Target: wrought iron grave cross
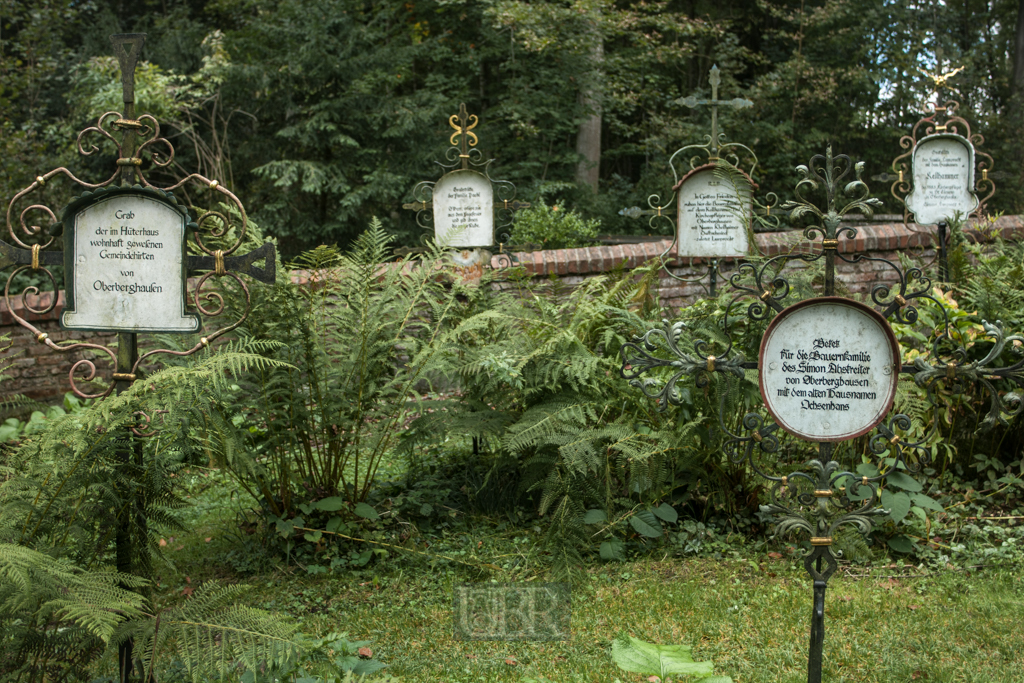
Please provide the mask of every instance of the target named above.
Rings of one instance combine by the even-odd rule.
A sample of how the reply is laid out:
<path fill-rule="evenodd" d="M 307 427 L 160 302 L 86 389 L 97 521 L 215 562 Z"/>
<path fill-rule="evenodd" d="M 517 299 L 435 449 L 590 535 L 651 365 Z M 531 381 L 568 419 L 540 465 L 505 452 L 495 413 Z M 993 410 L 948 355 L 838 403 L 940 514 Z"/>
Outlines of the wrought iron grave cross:
<path fill-rule="evenodd" d="M 715 297 L 720 258 L 746 258 L 750 249 L 749 235 L 751 231 L 755 204 L 770 215 L 772 201 L 764 206 L 754 200 L 753 194 L 755 187 L 751 176 L 757 164 L 757 157 L 750 148 L 737 142 L 724 143 L 725 135 L 718 132 L 718 106 L 729 106 L 740 108 L 752 106 L 752 101 L 744 99 L 722 100 L 717 96 L 722 74 L 715 64 L 708 75 L 712 90 L 712 99 L 698 99 L 694 94 L 675 101 L 689 107 L 710 106 L 712 113 L 711 134 L 705 137 L 706 143 L 687 145 L 674 152 L 669 160 L 675 180 L 672 197 L 666 205 L 661 204 L 660 195 L 652 195 L 647 199 L 651 209 L 630 208 L 620 212 L 631 217 L 650 216 L 650 225 L 663 218 L 671 224 L 675 213 L 674 236 L 671 246 L 660 256 L 667 276 L 685 283 L 700 283 L 704 278 L 687 279 L 677 276 L 665 265 L 667 256 L 672 252 L 677 258 L 706 259 L 709 273 L 709 294 Z M 688 162 L 689 168 L 681 178 L 676 166 L 677 160 Z M 741 166 L 741 158 L 751 163 L 745 171 Z"/>
<path fill-rule="evenodd" d="M 97 136 L 117 146 L 116 172 L 103 182 L 89 183 L 62 166 L 41 175 L 9 201 L 6 218 L 11 243 L 0 241 L 0 267 L 17 266 L 8 278 L 3 297 L 14 320 L 55 352 L 101 352 L 116 366 L 109 386 L 98 392 L 86 392 L 77 384 L 76 373 L 94 378 L 97 366 L 89 357 L 73 364 L 69 377 L 73 391 L 84 398 L 99 398 L 127 388 L 138 376 L 139 366 L 156 354 L 188 355 L 209 346 L 212 341 L 238 327 L 248 315 L 249 293 L 240 273 L 269 284 L 275 280 L 275 248 L 270 242 L 248 253 L 238 253 L 249 223 L 241 201 L 217 181 L 193 173 L 168 188 L 152 186 L 141 169 L 147 152 L 155 168 L 169 167 L 175 153 L 170 143 L 160 136 L 159 122 L 148 114 L 135 117 L 134 75 L 146 34 L 116 34 L 110 38 L 121 69 L 123 112 L 108 112 L 78 136 L 78 152 L 87 157 L 100 151 L 96 144 L 82 145 L 89 136 Z M 59 321 L 64 329 L 118 333 L 117 350 L 95 343 L 58 344 L 13 307 L 10 288 L 16 276 L 25 271 L 41 272 L 54 288 L 48 300 L 29 302 L 28 295 L 39 291 L 29 286 L 21 293 L 22 309 L 38 316 L 53 311 L 59 302 L 56 279 L 46 266 L 65 265 L 65 309 Z M 247 307 L 240 320 L 205 335 L 186 352 L 158 349 L 138 355 L 137 332 L 199 332 L 200 318 L 222 314 L 224 305 L 206 308 L 200 300 L 218 302 L 218 294 L 200 292 L 211 277 L 234 279 L 243 292 Z M 206 244 L 225 241 L 232 220 L 222 211 L 209 211 L 195 221 L 172 193 L 186 184 L 199 184 L 226 202 L 237 216 L 235 241 L 222 249 Z M 42 203 L 33 203 L 16 214 L 16 207 L 51 181 L 64 177 L 86 190 L 65 208 L 59 221 L 55 212 Z M 207 270 L 188 294 L 187 273 Z M 32 212 L 42 213 L 51 225 L 30 225 Z M 49 250 L 62 231 L 66 250 Z M 198 254 L 186 253 L 190 241 Z"/>
<path fill-rule="evenodd" d="M 719 143 L 718 122 L 718 106 L 730 106 L 738 109 L 753 106 L 753 101 L 742 98 L 735 98 L 731 100 L 719 100 L 718 95 L 718 89 L 721 82 L 720 69 L 714 64 L 710 71 L 709 80 L 712 90 L 711 99 L 698 99 L 693 94 L 675 101 L 692 109 L 701 106 L 709 106 L 712 114 L 710 148 L 712 162 L 718 158 Z"/>
<path fill-rule="evenodd" d="M 469 265 L 482 259 L 490 263 L 490 254 L 481 250 L 497 244 L 502 255 L 507 249 L 514 212 L 531 205 L 515 199 L 516 188 L 510 181 L 490 179 L 489 168 L 494 159 L 485 160 L 478 147 L 479 139 L 473 130 L 479 123 L 478 115 L 469 115 L 466 106 L 463 102 L 458 113 L 449 117 L 449 124 L 454 130 L 449 139 L 450 147 L 446 152 L 447 163 L 436 162 L 447 171 L 438 181 L 422 181 L 413 188 L 415 201 L 403 204 L 403 208 L 417 211 L 417 225 L 426 230 L 432 230 L 437 241 L 450 247 L 463 248 L 461 258 L 455 261 L 460 265 Z M 412 250 L 402 249 L 395 253 L 407 253 Z"/>

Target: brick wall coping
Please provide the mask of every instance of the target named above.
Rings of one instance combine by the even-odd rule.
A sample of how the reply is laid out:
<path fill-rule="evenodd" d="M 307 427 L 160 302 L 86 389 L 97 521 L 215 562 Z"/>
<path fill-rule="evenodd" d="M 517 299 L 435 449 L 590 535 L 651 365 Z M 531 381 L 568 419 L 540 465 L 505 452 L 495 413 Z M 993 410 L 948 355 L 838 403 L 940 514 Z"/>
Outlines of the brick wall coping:
<path fill-rule="evenodd" d="M 660 256 L 671 246 L 671 239 L 662 241 L 580 248 L 537 251 L 516 254 L 519 264 L 532 274 L 539 275 L 553 274 L 560 275 L 593 274 L 610 271 L 620 267 L 632 269 Z M 847 254 L 875 251 L 894 251 L 935 245 L 935 229 L 930 226 L 905 225 L 900 223 L 870 225 L 856 225 L 857 237 L 853 239 L 839 237 L 838 252 Z M 771 257 L 787 253 L 811 253 L 820 248 L 804 237 L 801 229 L 783 232 L 758 233 L 754 236 L 757 249 L 761 256 Z M 1015 241 L 1024 240 L 1024 216 L 1003 216 L 979 230 L 979 221 L 973 221 L 964 232 L 973 243 L 993 242 L 998 238 Z M 697 257 L 678 258 L 670 253 L 666 258 L 668 265 L 686 265 L 708 260 Z M 495 268 L 499 265 L 496 258 L 491 262 Z"/>
<path fill-rule="evenodd" d="M 608 272 L 620 267 L 631 269 L 657 258 L 671 246 L 671 239 L 661 241 L 515 253 L 520 265 L 533 275 L 578 275 Z M 934 245 L 934 229 L 928 226 L 919 231 L 916 225 L 905 226 L 901 223 L 857 225 L 858 235 L 855 239 L 839 238 L 839 253 L 853 253 L 877 251 L 894 251 Z M 756 248 L 762 256 L 772 257 L 786 253 L 811 253 L 818 247 L 804 238 L 802 231 L 792 231 L 755 234 Z M 979 229 L 977 220 L 964 232 L 973 242 L 993 242 L 997 238 L 1016 241 L 1024 240 L 1024 216 L 1003 216 Z M 15 311 L 28 321 L 34 322 L 58 319 L 64 305 L 64 294 L 61 290 L 56 307 L 43 315 L 27 312 L 20 297 L 12 297 Z M 30 306 L 37 310 L 44 310 L 52 299 L 52 291 L 26 297 Z M 7 326 L 15 323 L 4 301 L 0 296 L 0 325 Z M 667 259 L 670 265 L 683 265 L 702 262 L 701 258 L 675 258 L 670 254 Z M 293 282 L 301 283 L 308 280 L 308 274 L 296 270 L 292 275 Z M 492 267 L 500 267 L 497 257 L 493 257 Z"/>

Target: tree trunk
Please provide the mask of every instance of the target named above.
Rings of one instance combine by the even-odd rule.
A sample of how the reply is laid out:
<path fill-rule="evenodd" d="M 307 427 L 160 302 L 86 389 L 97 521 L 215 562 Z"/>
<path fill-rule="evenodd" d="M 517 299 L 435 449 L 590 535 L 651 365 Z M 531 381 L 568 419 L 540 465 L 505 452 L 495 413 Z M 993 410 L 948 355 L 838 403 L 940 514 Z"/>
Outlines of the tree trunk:
<path fill-rule="evenodd" d="M 594 31 L 595 42 L 591 52 L 591 73 L 587 75 L 578 96 L 579 102 L 587 113 L 579 126 L 576 147 L 577 153 L 582 157 L 578 163 L 576 171 L 576 183 L 589 186 L 594 193 L 598 192 L 600 169 L 602 118 L 601 92 L 603 53 L 603 41 L 595 22 Z"/>
<path fill-rule="evenodd" d="M 1011 120 L 1016 123 L 1020 123 L 1024 97 L 1024 0 L 1019 0 L 1019 5 L 1014 44 L 1013 77 L 1011 83 L 1011 99 L 1010 108 Z"/>

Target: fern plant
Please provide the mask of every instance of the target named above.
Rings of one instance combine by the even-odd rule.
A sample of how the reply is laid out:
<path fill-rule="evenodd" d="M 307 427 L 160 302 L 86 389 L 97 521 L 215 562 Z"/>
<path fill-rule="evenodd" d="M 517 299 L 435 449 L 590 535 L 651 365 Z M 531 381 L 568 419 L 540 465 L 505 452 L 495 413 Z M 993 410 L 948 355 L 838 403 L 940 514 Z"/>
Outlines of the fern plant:
<path fill-rule="evenodd" d="M 271 357 L 289 364 L 251 371 L 240 383 L 244 391 L 217 417 L 224 463 L 243 486 L 277 518 L 293 518 L 301 507 L 321 500 L 340 498 L 350 513 L 368 497 L 382 464 L 389 456 L 421 392 L 446 371 L 455 351 L 445 331 L 460 320 L 464 306 L 459 300 L 466 287 L 440 270 L 442 253 L 439 249 L 388 264 L 390 237 L 376 219 L 348 253 L 324 246 L 302 255 L 294 265 L 304 274 L 304 283 L 293 283 L 286 273 L 273 288 L 258 294 L 243 333 L 280 342 Z M 241 429 L 232 431 L 232 416 L 246 416 Z"/>
<path fill-rule="evenodd" d="M 435 410 L 418 418 L 410 431 L 409 450 L 415 436 L 443 431 L 471 435 L 493 447 L 493 477 L 508 477 L 508 461 L 514 461 L 521 492 L 532 497 L 539 515 L 548 518 L 548 543 L 558 566 L 574 565 L 582 550 L 600 547 L 603 557 L 618 556 L 616 538 L 637 530 L 635 519 L 646 519 L 650 537 L 661 536 L 656 509 L 684 502 L 699 478 L 715 480 L 715 470 L 729 467 L 718 453 L 716 385 L 708 388 L 708 393 L 687 392 L 691 403 L 677 420 L 657 412 L 651 402 L 640 400 L 620 377 L 619 349 L 625 341 L 657 324 L 661 311 L 656 298 L 658 268 L 653 266 L 630 273 L 590 278 L 572 291 L 557 281 L 535 284 L 521 283 L 499 294 L 453 330 L 460 358 L 455 366 L 462 395 L 435 405 Z M 706 309 L 699 306 L 692 315 L 696 333 L 714 334 L 700 317 Z"/>
<path fill-rule="evenodd" d="M 185 606 L 154 604 L 147 589 L 159 549 L 154 526 L 182 528 L 174 512 L 186 504 L 178 489 L 182 478 L 173 476 L 203 450 L 193 425 L 200 422 L 217 396 L 244 370 L 282 365 L 266 356 L 273 342 L 237 342 L 188 360 L 185 364 L 160 370 L 125 392 L 50 421 L 43 432 L 26 437 L 0 464 L 0 676 L 3 680 L 42 681 L 81 680 L 100 661 L 115 662 L 120 644 L 130 637 L 136 640 L 137 671 L 153 672 L 155 662 L 171 655 L 185 659 L 193 680 L 208 680 L 247 668 L 255 670 L 294 654 L 293 627 L 272 615 L 231 604 L 240 589 L 210 587 L 197 592 Z M 156 417 L 157 435 L 141 440 L 128 438 L 129 428 L 138 426 L 140 412 Z M 134 550 L 130 557 L 117 557 L 115 540 L 121 533 Z M 121 455 L 138 445 L 142 457 L 125 462 Z M 126 529 L 118 524 L 119 519 L 131 520 Z"/>

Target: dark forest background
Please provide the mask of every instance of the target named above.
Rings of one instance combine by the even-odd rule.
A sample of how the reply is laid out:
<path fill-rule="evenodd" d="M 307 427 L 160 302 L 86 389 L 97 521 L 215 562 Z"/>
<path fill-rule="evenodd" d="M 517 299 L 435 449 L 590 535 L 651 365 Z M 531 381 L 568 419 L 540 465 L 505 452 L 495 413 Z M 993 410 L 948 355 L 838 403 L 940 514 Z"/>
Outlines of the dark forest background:
<path fill-rule="evenodd" d="M 376 215 L 408 245 L 420 237 L 412 212 L 401 209 L 417 181 L 437 178 L 450 133 L 447 121 L 462 101 L 482 119 L 477 128 L 483 153 L 496 159 L 491 176 L 514 181 L 526 201 L 564 204 L 602 222 L 601 232 L 625 233 L 649 230 L 647 223 L 622 217 L 620 208 L 645 204 L 649 194 L 671 195 L 672 177 L 667 158 L 682 145 L 701 142 L 709 128 L 710 112 L 685 108 L 675 101 L 689 94 L 709 97 L 708 70 L 716 62 L 722 70 L 721 98 L 751 98 L 754 107 L 721 113 L 722 131 L 758 152 L 760 189 L 788 197 L 797 177 L 794 168 L 827 145 L 867 163 L 867 176 L 884 173 L 901 150 L 899 140 L 923 114 L 933 89 L 925 73 L 965 66 L 950 82 L 952 95 L 1002 172 L 990 211 L 1024 212 L 1022 121 L 1024 90 L 1024 0 L 737 0 L 652 2 L 479 0 L 0 0 L 0 190 L 5 202 L 41 172 L 62 164 L 81 171 L 84 177 L 106 177 L 109 159 L 77 158 L 74 136 L 106 110 L 120 109 L 120 86 L 108 36 L 116 32 L 146 32 L 148 37 L 137 79 L 138 111 L 156 115 L 178 151 L 171 175 L 197 170 L 230 186 L 287 255 L 319 243 L 348 244 Z M 889 213 L 902 213 L 883 182 L 869 182 Z M 54 186 L 47 200 L 59 206 L 73 189 Z"/>

